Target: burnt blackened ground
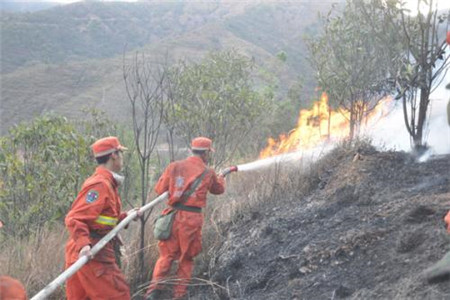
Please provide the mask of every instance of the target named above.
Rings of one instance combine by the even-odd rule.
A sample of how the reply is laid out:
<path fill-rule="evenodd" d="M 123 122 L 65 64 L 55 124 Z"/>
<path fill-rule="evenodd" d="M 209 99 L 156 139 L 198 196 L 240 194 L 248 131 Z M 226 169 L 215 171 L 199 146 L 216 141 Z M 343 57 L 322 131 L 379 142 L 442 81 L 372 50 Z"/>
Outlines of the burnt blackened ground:
<path fill-rule="evenodd" d="M 221 234 L 227 238 L 217 246 L 208 268 L 196 269 L 196 276 L 211 284 L 190 287 L 190 299 L 383 299 L 450 299 L 450 282 L 429 284 L 422 277 L 421 272 L 442 257 L 445 252 L 450 250 L 450 240 L 447 236 L 443 224 L 443 216 L 450 207 L 450 156 L 436 157 L 424 163 L 418 163 L 408 154 L 396 152 L 378 152 L 368 148 L 360 151 L 361 157 L 354 157 L 355 152 L 348 150 L 335 150 L 316 165 L 318 171 L 309 178 L 314 184 L 305 196 L 298 197 L 298 190 L 286 191 L 281 184 L 273 195 L 282 194 L 282 198 L 267 202 L 256 211 L 245 214 L 233 222 L 220 226 Z"/>

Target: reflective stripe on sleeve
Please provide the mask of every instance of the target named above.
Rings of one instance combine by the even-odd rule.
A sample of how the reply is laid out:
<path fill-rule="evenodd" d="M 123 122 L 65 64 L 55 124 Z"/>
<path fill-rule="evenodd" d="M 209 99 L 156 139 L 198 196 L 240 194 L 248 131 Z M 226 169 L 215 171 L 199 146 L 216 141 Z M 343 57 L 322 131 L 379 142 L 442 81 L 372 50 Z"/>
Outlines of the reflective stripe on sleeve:
<path fill-rule="evenodd" d="M 96 223 L 104 225 L 115 226 L 118 222 L 118 218 L 106 216 L 104 215 L 99 215 L 99 217 L 95 220 L 95 224 Z"/>

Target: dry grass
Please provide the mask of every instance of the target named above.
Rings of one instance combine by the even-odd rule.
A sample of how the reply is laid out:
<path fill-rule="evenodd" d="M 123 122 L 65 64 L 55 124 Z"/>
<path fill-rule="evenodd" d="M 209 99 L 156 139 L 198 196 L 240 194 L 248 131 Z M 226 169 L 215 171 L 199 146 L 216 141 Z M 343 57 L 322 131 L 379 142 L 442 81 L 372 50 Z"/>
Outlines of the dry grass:
<path fill-rule="evenodd" d="M 67 239 L 67 235 L 63 227 L 58 227 L 51 230 L 46 230 L 42 232 L 35 238 L 27 240 L 7 240 L 0 248 L 0 272 L 18 279 L 23 283 L 27 290 L 28 296 L 31 297 L 55 278 L 64 270 L 64 247 Z M 63 287 L 54 293 L 50 299 L 63 299 L 64 292 Z"/>

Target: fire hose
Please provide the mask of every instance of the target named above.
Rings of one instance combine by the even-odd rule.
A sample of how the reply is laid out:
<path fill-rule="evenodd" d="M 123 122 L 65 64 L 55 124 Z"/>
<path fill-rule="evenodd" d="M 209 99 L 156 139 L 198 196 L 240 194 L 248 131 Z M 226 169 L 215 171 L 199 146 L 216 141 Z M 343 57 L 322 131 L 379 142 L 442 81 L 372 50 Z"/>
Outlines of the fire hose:
<path fill-rule="evenodd" d="M 165 192 L 152 201 L 137 210 L 133 209 L 129 211 L 126 218 L 124 219 L 113 229 L 97 243 L 93 247 L 91 250 L 92 256 L 96 254 L 110 241 L 116 236 L 118 232 L 128 225 L 131 221 L 137 217 L 138 212 L 143 213 L 157 204 L 168 198 L 168 192 Z M 46 299 L 50 295 L 61 285 L 69 278 L 73 275 L 84 265 L 89 261 L 89 256 L 82 256 L 73 264 L 62 273 L 31 299 L 32 300 L 37 300 Z M 232 172 L 236 172 L 239 168 L 237 166 L 233 166 L 225 169 L 220 172 L 221 176 L 226 176 Z"/>
<path fill-rule="evenodd" d="M 230 167 L 229 167 L 225 169 L 220 172 L 223 177 L 224 175 L 224 177 L 231 173 L 232 172 L 236 172 L 238 171 L 238 167 L 236 166 L 232 166 Z"/>

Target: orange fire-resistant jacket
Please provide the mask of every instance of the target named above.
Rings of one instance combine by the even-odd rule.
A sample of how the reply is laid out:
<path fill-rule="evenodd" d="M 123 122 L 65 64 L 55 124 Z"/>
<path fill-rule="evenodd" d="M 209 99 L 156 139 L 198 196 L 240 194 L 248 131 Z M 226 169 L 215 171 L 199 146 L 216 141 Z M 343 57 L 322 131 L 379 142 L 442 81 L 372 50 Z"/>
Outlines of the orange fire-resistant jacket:
<path fill-rule="evenodd" d="M 85 181 L 79 194 L 73 203 L 70 211 L 67 215 L 65 221 L 66 226 L 70 234 L 69 240 L 66 246 L 66 264 L 73 264 L 78 258 L 79 252 L 81 248 L 89 244 L 92 246 L 103 236 L 107 234 L 116 224 L 126 217 L 127 213 L 121 213 L 121 202 L 118 190 L 118 185 L 111 172 L 102 166 L 98 166 L 94 174 Z M 102 262 L 115 262 L 114 248 L 110 241 L 102 250 L 100 250 L 93 259 Z"/>
<path fill-rule="evenodd" d="M 8 276 L 0 276 L 0 299 L 3 300 L 25 300 L 27 299 L 26 292 L 23 286 L 19 281 Z"/>
<path fill-rule="evenodd" d="M 192 156 L 184 160 L 171 163 L 166 169 L 160 178 L 154 190 L 159 194 L 169 191 L 169 199 L 168 203 L 172 204 L 178 201 L 183 192 L 188 189 L 189 185 L 199 176 L 204 172 L 205 168 L 209 169 L 208 173 L 206 174 L 194 193 L 193 193 L 183 205 L 198 207 L 206 207 L 206 197 L 208 192 L 215 194 L 222 194 L 225 189 L 225 182 L 223 177 L 219 176 L 211 169 L 207 167 L 200 157 Z"/>

